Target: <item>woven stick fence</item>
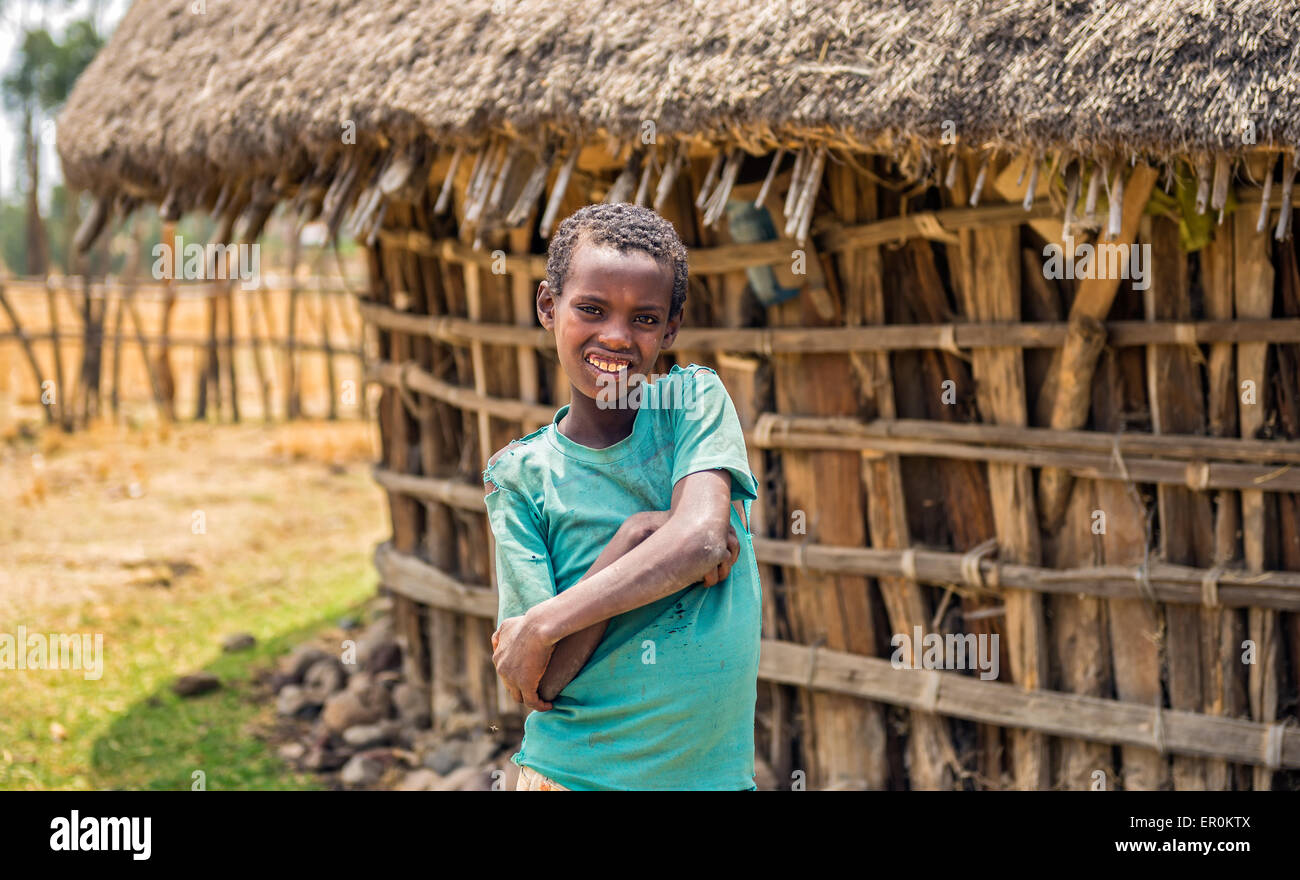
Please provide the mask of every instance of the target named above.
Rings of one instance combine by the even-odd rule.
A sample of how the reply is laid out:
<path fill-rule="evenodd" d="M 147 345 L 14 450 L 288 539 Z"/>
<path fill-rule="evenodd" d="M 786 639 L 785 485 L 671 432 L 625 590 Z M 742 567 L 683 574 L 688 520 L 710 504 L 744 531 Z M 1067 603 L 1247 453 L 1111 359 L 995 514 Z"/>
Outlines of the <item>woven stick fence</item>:
<path fill-rule="evenodd" d="M 46 420 L 71 431 L 104 411 L 118 417 L 127 395 L 122 366 L 133 348 L 147 376 L 150 400 L 163 418 L 175 419 L 178 378 L 173 353 L 190 349 L 196 362 L 193 418 L 206 419 L 211 408 L 219 418 L 240 419 L 239 401 L 251 377 L 241 382 L 235 350 L 246 352 L 263 419 L 271 419 L 276 410 L 290 418 L 302 415 L 302 354 L 316 355 L 326 375 L 327 418 L 338 419 L 341 411 L 361 414 L 359 378 L 363 356 L 363 324 L 348 287 L 321 279 L 264 277 L 254 290 L 231 282 L 184 282 L 141 285 L 128 280 L 52 276 L 47 279 L 0 279 L 0 344 L 18 344 L 37 399 L 43 402 Z M 199 302 L 207 304 L 207 334 L 175 332 L 171 327 L 182 322 L 188 305 Z M 81 356 L 77 381 L 65 383 L 64 359 L 70 349 Z M 339 383 L 335 363 L 339 357 L 351 362 L 342 372 L 346 386 Z"/>
<path fill-rule="evenodd" d="M 759 174 L 741 173 L 745 151 L 631 147 L 611 162 L 589 146 L 536 157 L 504 138 L 438 156 L 421 186 L 350 221 L 369 243 L 371 280 L 359 312 L 379 340 L 364 376 L 379 387 L 384 457 L 374 476 L 390 498 L 394 537 L 376 550 L 375 563 L 394 600 L 410 678 L 430 688 L 435 726 L 466 710 L 510 732 L 523 717 L 496 682 L 487 641 L 498 608 L 478 473 L 493 452 L 550 420 L 569 392 L 533 306 L 547 230 L 581 204 L 600 199 L 650 202 L 676 225 L 691 251 L 691 297 L 683 330 L 657 370 L 692 361 L 716 366 L 736 405 L 763 493 L 751 517 L 765 598 L 757 742 L 778 781 L 801 769 L 817 787 L 1095 787 L 1098 778 L 1130 788 L 1264 788 L 1300 765 L 1300 730 L 1287 724 L 1300 667 L 1300 546 L 1295 545 L 1300 493 L 1300 283 L 1291 239 L 1270 240 L 1272 218 L 1290 218 L 1290 186 L 1240 186 L 1208 249 L 1186 254 L 1173 221 L 1144 212 L 1160 175 L 1141 162 L 1118 169 L 1061 155 L 1023 182 L 1027 162 L 960 151 L 940 181 L 891 185 L 884 160 L 807 146 L 794 164 L 750 156 Z M 1127 278 L 1047 278 L 1042 245 L 1065 240 L 1073 233 L 1152 249 L 1146 291 Z M 1003 680 L 890 662 L 891 634 L 999 635 Z M 778 233 L 771 241 L 735 241 L 724 209 L 760 202 Z M 799 296 L 762 307 L 752 293 L 765 272 Z M 1249 156 L 1250 181 L 1270 178 L 1275 155 Z M 1091 186 L 1085 211 L 1081 178 L 1108 171 L 1105 187 Z M 887 705 L 906 714 L 902 729 L 888 723 Z"/>

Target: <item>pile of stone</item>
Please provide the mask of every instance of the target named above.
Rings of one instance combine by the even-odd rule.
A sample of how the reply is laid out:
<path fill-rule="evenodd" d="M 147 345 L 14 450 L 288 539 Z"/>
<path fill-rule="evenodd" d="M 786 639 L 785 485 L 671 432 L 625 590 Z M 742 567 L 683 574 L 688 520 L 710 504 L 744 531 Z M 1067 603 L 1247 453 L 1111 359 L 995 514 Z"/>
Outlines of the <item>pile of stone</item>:
<path fill-rule="evenodd" d="M 266 680 L 275 693 L 276 711 L 282 720 L 276 739 L 288 739 L 279 746 L 279 755 L 299 769 L 329 776 L 335 789 L 459 790 L 513 790 L 519 769 L 508 760 L 518 747 L 500 731 L 488 730 L 480 717 L 453 705 L 438 706 L 439 730 L 431 729 L 432 706 L 428 688 L 403 681 L 403 652 L 384 598 L 371 605 L 371 621 L 362 629 L 355 620 L 342 622 L 338 639 L 303 646 L 284 658 Z M 345 651 L 344 640 L 355 641 L 355 651 Z"/>

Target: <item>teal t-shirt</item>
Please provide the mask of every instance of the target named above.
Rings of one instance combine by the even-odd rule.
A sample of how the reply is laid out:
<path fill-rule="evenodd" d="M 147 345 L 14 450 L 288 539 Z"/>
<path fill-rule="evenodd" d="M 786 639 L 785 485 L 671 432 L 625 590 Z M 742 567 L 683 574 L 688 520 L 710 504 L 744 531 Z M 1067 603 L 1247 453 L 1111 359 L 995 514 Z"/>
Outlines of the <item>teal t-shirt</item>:
<path fill-rule="evenodd" d="M 727 579 L 710 588 L 698 583 L 610 620 L 603 639 L 579 675 L 552 701 L 552 710 L 528 713 L 521 750 L 512 758 L 572 790 L 637 789 L 754 790 L 754 717 L 761 632 L 761 589 L 748 521 L 757 486 L 749 467 L 742 430 L 732 401 L 714 370 L 693 364 L 646 384 L 631 434 L 612 446 L 596 450 L 567 439 L 556 427 L 569 408 L 561 408 L 550 423 L 509 448 L 482 475 L 498 488 L 484 496 L 495 541 L 500 620 L 518 615 L 579 581 L 628 516 L 643 510 L 669 510 L 674 484 L 687 474 L 721 467 L 732 474 L 732 500 L 743 501 L 744 523 L 732 505 L 731 522 L 740 544 L 739 556 Z"/>

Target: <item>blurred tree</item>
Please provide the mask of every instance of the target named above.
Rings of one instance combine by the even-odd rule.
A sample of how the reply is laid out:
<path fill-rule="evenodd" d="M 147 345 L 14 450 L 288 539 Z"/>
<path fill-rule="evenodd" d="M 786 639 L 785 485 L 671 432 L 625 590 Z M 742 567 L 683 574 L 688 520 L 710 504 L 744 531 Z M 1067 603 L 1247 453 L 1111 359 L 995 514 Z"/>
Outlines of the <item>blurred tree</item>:
<path fill-rule="evenodd" d="M 43 27 L 29 29 L 24 33 L 13 70 L 0 82 L 5 107 L 20 116 L 23 134 L 26 195 L 26 217 L 27 243 L 24 268 L 27 274 L 43 276 L 49 269 L 50 249 L 39 206 L 40 146 L 38 138 L 45 134 L 53 134 L 53 116 L 66 100 L 77 78 L 104 43 L 92 17 L 74 22 L 66 28 L 61 40 L 57 40 Z M 65 199 L 65 229 L 75 229 L 77 222 L 77 199 Z M 37 131 L 38 115 L 43 117 L 40 135 Z M 4 7 L 4 0 L 0 0 L 0 12 Z"/>

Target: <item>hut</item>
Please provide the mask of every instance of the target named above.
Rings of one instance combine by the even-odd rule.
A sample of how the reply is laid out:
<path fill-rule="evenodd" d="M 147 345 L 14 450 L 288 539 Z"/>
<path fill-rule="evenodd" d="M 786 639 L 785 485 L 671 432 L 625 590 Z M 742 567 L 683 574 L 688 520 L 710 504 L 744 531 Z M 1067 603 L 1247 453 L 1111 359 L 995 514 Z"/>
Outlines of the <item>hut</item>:
<path fill-rule="evenodd" d="M 717 367 L 739 411 L 763 494 L 752 515 L 765 599 L 756 745 L 777 787 L 881 789 L 1209 789 L 1297 787 L 1300 732 L 1294 725 L 1300 654 L 1300 277 L 1293 234 L 1300 84 L 1293 61 L 1300 13 L 1261 2 L 918 2 L 577 0 L 391 4 L 342 0 L 269 4 L 139 0 L 77 86 L 58 127 L 66 178 L 97 199 L 82 241 L 141 201 L 220 216 L 224 235 L 251 242 L 277 204 L 365 243 L 371 280 L 360 305 L 377 342 L 366 376 L 379 387 L 383 457 L 374 474 L 391 502 L 392 537 L 375 552 L 383 588 L 394 594 L 409 678 L 428 686 L 435 725 L 467 712 L 507 733 L 520 729 L 520 709 L 497 688 L 488 641 L 497 609 L 479 473 L 491 453 L 550 419 L 568 391 L 533 305 L 550 229 L 575 208 L 596 200 L 648 203 L 674 223 L 690 249 L 691 291 L 683 332 L 659 368 L 693 361 Z"/>

